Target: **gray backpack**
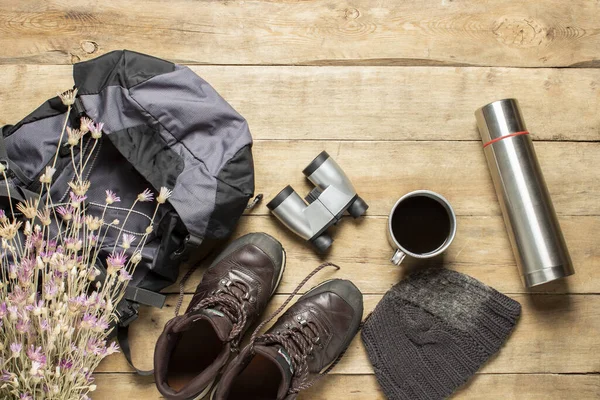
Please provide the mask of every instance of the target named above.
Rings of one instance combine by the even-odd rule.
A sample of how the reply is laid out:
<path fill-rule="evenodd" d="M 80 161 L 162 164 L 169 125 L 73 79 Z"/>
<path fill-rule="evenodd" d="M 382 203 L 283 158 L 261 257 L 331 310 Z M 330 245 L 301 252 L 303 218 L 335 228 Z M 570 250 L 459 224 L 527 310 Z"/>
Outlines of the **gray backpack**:
<path fill-rule="evenodd" d="M 252 140 L 246 121 L 206 82 L 187 67 L 130 51 L 114 51 L 96 59 L 74 65 L 73 75 L 78 97 L 72 109 L 69 124 L 76 129 L 82 115 L 104 124 L 104 135 L 97 146 L 83 146 L 83 151 L 75 157 L 92 157 L 84 175 L 92 184 L 86 203 L 88 214 L 101 214 L 107 188 L 113 191 L 122 199 L 120 204 L 131 205 L 138 193 L 150 186 L 157 190 L 163 186 L 173 189 L 173 194 L 156 217 L 153 232 L 144 248 L 143 257 L 127 290 L 126 301 L 119 305 L 121 318 L 117 331 L 125 356 L 131 361 L 126 329 L 136 317 L 139 304 L 162 307 L 165 299 L 158 291 L 176 282 L 181 262 L 192 257 L 197 260 L 207 254 L 214 245 L 230 235 L 254 192 L 254 173 L 251 149 Z M 39 177 L 54 156 L 66 110 L 59 97 L 49 100 L 17 124 L 1 127 L 0 161 L 7 166 L 10 191 L 0 184 L 0 206 L 6 209 L 9 193 L 13 201 L 22 201 L 40 191 Z M 69 146 L 61 146 L 55 175 L 50 194 L 56 206 L 65 201 L 73 174 Z M 124 226 L 128 233 L 141 236 L 149 224 L 154 205 L 141 202 Z M 104 221 L 124 220 L 126 208 L 109 206 Z M 110 230 L 103 245 L 108 253 L 112 248 L 118 232 Z"/>

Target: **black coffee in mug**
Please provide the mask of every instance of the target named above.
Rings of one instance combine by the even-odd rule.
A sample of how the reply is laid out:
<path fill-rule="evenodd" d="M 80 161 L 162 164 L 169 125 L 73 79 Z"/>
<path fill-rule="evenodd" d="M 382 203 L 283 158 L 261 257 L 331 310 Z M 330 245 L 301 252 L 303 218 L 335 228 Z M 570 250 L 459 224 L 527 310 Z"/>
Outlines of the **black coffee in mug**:
<path fill-rule="evenodd" d="M 407 250 L 416 254 L 424 254 L 433 252 L 441 248 L 448 239 L 451 233 L 452 225 L 452 219 L 445 205 L 441 203 L 437 200 L 426 195 L 419 194 L 407 198 L 401 201 L 397 206 L 391 218 L 391 227 L 393 236 L 398 243 Z"/>

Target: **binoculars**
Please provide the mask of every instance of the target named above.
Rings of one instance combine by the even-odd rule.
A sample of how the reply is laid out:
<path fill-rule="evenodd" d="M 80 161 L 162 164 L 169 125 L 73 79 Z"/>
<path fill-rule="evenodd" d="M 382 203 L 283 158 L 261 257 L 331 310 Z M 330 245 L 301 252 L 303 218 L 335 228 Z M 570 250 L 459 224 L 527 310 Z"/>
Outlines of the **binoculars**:
<path fill-rule="evenodd" d="M 267 204 L 268 208 L 286 227 L 299 236 L 308 241 L 321 253 L 325 252 L 331 245 L 333 240 L 326 230 L 338 222 L 346 210 L 354 219 L 362 216 L 368 208 L 367 203 L 358 196 L 354 187 L 342 169 L 327 152 L 323 150 L 302 172 L 315 186 L 303 200 L 289 184 Z"/>

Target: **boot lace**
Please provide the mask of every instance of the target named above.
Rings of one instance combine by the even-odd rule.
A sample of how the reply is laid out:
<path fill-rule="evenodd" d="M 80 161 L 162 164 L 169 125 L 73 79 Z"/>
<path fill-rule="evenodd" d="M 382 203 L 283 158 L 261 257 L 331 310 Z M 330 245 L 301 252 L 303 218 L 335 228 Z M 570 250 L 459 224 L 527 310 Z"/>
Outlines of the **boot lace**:
<path fill-rule="evenodd" d="M 250 289 L 247 284 L 242 281 L 223 279 L 221 288 L 212 292 L 193 307 L 194 311 L 210 308 L 216 308 L 226 316 L 232 323 L 232 329 L 229 336 L 225 341 L 230 342 L 232 351 L 235 353 L 239 352 L 239 346 L 241 339 L 241 334 L 248 320 L 248 315 L 244 305 L 245 302 L 251 302 Z M 183 301 L 184 285 L 196 268 L 192 268 L 184 277 L 180 283 L 180 296 L 175 309 L 175 315 L 178 316 Z"/>
<path fill-rule="evenodd" d="M 294 394 L 309 388 L 321 378 L 332 370 L 343 356 L 345 352 L 341 353 L 331 365 L 324 371 L 319 374 L 316 378 L 309 380 L 309 373 L 308 360 L 312 356 L 315 346 L 320 346 L 320 335 L 319 328 L 314 322 L 300 319 L 298 321 L 300 326 L 286 326 L 286 330 L 278 332 L 259 335 L 260 330 L 282 312 L 294 297 L 301 289 L 313 276 L 326 267 L 332 266 L 339 270 L 340 267 L 332 263 L 323 263 L 307 276 L 296 288 L 281 306 L 268 318 L 256 328 L 251 338 L 250 346 L 254 347 L 257 343 L 266 345 L 273 344 L 277 344 L 283 347 L 290 356 L 291 360 L 293 379 L 288 394 Z"/>

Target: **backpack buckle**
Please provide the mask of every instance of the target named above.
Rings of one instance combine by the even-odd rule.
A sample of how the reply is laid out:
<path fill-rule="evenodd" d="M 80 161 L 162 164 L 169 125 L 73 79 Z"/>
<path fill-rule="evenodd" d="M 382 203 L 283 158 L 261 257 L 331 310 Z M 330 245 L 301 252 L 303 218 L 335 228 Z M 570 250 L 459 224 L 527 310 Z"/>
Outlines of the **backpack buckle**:
<path fill-rule="evenodd" d="M 186 257 L 194 250 L 199 248 L 203 242 L 202 238 L 188 234 L 186 237 L 182 246 L 172 254 L 171 259 L 178 259 Z"/>
<path fill-rule="evenodd" d="M 119 327 L 126 327 L 128 326 L 137 319 L 139 315 L 138 312 L 139 304 L 133 303 L 126 301 L 127 305 L 119 309 L 121 319 L 119 319 L 118 324 Z"/>
<path fill-rule="evenodd" d="M 152 306 L 158 308 L 162 308 L 166 300 L 166 296 L 159 293 L 148 290 L 142 288 L 131 286 L 127 286 L 125 293 L 124 298 L 130 301 L 144 305 Z"/>

